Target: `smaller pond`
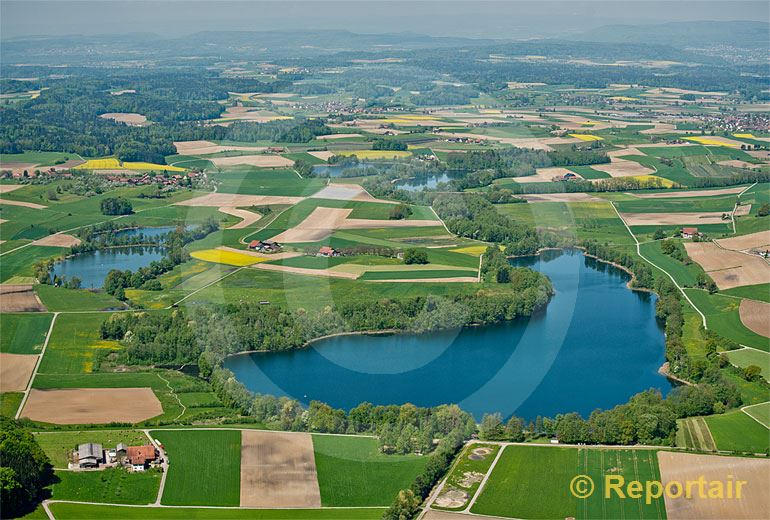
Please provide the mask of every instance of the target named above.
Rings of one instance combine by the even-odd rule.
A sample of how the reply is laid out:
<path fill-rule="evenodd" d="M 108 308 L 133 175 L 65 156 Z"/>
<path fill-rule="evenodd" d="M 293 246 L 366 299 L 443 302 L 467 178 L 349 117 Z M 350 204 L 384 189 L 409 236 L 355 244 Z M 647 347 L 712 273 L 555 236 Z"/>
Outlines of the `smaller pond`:
<path fill-rule="evenodd" d="M 135 271 L 140 268 L 148 266 L 151 262 L 161 260 L 165 253 L 165 248 L 154 246 L 125 246 L 86 252 L 71 257 L 55 264 L 53 271 L 53 275 L 63 276 L 67 279 L 80 278 L 82 288 L 101 288 L 108 273 L 114 269 Z M 174 230 L 173 226 L 138 228 L 122 230 L 115 234 L 121 237 L 129 237 L 143 235 L 148 238 L 153 238 L 162 236 Z"/>
<path fill-rule="evenodd" d="M 394 185 L 399 188 L 408 191 L 420 191 L 426 188 L 431 189 L 436 188 L 439 183 L 449 182 L 452 178 L 447 174 L 445 173 L 440 175 L 425 176 L 417 177 L 398 182 Z"/>

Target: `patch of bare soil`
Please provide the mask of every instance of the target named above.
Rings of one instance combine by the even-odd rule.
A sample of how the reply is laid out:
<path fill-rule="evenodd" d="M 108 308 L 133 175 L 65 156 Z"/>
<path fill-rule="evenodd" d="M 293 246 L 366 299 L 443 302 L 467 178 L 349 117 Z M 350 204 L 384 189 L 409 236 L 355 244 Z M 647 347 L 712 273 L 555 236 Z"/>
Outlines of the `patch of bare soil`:
<path fill-rule="evenodd" d="M 752 300 L 745 299 L 741 301 L 739 310 L 741 321 L 747 328 L 762 336 L 770 338 L 770 304 Z"/>
<path fill-rule="evenodd" d="M 241 467 L 240 506 L 247 507 L 290 508 L 295 507 L 317 508 L 321 506 L 320 490 L 318 484 L 313 444 L 311 435 L 303 433 L 272 432 L 252 430 L 242 430 L 241 435 Z"/>
<path fill-rule="evenodd" d="M 147 124 L 147 119 L 144 115 L 136 113 L 104 113 L 99 116 L 100 118 L 112 120 L 116 122 L 123 123 L 132 126 L 143 126 Z"/>
<path fill-rule="evenodd" d="M 33 289 L 33 285 L 20 285 L 2 284 L 0 287 L 0 312 L 45 312 L 46 309 Z"/>
<path fill-rule="evenodd" d="M 262 216 L 258 213 L 232 207 L 221 207 L 217 210 L 223 213 L 238 217 L 242 219 L 241 221 L 227 228 L 228 229 L 240 229 L 248 227 L 258 221 Z"/>
<path fill-rule="evenodd" d="M 213 157 L 208 159 L 216 166 L 221 167 L 240 165 L 248 165 L 267 168 L 278 167 L 289 167 L 295 164 L 293 160 L 277 155 L 242 155 L 244 156 L 222 157 Z"/>
<path fill-rule="evenodd" d="M 691 224 L 695 225 L 716 224 L 730 221 L 722 221 L 722 212 L 678 212 L 674 213 L 622 213 L 623 218 L 631 226 L 654 225 L 687 225 Z"/>
<path fill-rule="evenodd" d="M 72 389 L 32 389 L 21 416 L 36 421 L 57 424 L 104 424 L 112 422 L 137 423 L 164 413 L 161 404 L 151 388 L 74 388 Z"/>
<path fill-rule="evenodd" d="M 708 482 L 717 481 L 724 483 L 732 482 L 735 489 L 737 480 L 744 481 L 741 498 L 728 498 L 718 499 L 699 496 L 697 485 L 693 487 L 691 497 L 670 498 L 666 493 L 664 497 L 667 517 L 671 520 L 732 519 L 753 519 L 770 517 L 770 495 L 767 491 L 767 486 L 770 481 L 770 460 L 681 453 L 659 451 L 658 458 L 662 483 L 691 481 L 696 482 L 701 478 Z"/>
<path fill-rule="evenodd" d="M 747 285 L 770 283 L 770 267 L 765 260 L 757 255 L 742 253 L 723 249 L 714 243 L 704 242 L 697 243 L 685 243 L 685 247 L 689 256 L 703 268 L 715 282 L 719 289 L 727 289 Z"/>
<path fill-rule="evenodd" d="M 38 357 L 37 355 L 31 355 L 4 353 L 0 353 L 0 392 L 24 391 L 34 370 Z"/>
<path fill-rule="evenodd" d="M 629 195 L 639 198 L 678 198 L 701 197 L 707 197 L 741 193 L 746 188 L 742 187 L 735 187 L 733 188 L 728 188 L 712 190 L 682 190 L 651 193 L 636 193 L 630 192 Z"/>
<path fill-rule="evenodd" d="M 68 248 L 81 243 L 81 240 L 74 236 L 62 233 L 56 233 L 32 242 L 32 245 L 41 246 L 63 247 Z"/>
<path fill-rule="evenodd" d="M 353 210 L 349 208 L 332 208 L 316 207 L 312 213 L 296 226 L 277 235 L 272 239 L 280 243 L 291 243 L 314 242 L 327 238 L 334 230 L 338 229 Z"/>
<path fill-rule="evenodd" d="M 266 147 L 257 147 L 233 145 L 219 145 L 210 141 L 199 140 L 197 141 L 182 141 L 174 142 L 177 152 L 181 155 L 205 155 L 229 151 L 252 151 L 256 153 L 266 150 Z"/>
<path fill-rule="evenodd" d="M 43 209 L 47 206 L 39 204 L 30 202 L 12 200 L 4 199 L 0 199 L 0 204 L 3 204 L 15 206 L 25 207 L 33 209 Z"/>
<path fill-rule="evenodd" d="M 451 488 L 446 489 L 435 499 L 434 504 L 439 507 L 448 508 L 459 508 L 466 504 L 469 498 L 469 494 L 459 489 Z"/>
<path fill-rule="evenodd" d="M 0 194 L 8 193 L 16 190 L 22 187 L 22 185 L 16 185 L 0 184 Z M 4 164 L 3 167 L 4 169 Z"/>
<path fill-rule="evenodd" d="M 723 248 L 738 251 L 745 251 L 753 249 L 757 249 L 762 250 L 770 248 L 770 230 L 766 230 L 755 233 L 723 239 L 714 240 L 714 242 Z"/>
<path fill-rule="evenodd" d="M 201 207 L 243 207 L 273 205 L 293 205 L 305 199 L 301 197 L 276 196 L 260 195 L 247 195 L 220 193 L 212 193 L 179 202 L 173 204 L 178 206 Z"/>

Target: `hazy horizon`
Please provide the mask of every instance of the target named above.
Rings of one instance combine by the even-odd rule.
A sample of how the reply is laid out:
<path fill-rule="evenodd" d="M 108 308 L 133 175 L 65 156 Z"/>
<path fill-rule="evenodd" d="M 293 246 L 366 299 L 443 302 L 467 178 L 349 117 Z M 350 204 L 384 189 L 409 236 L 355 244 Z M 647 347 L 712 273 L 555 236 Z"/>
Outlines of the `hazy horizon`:
<path fill-rule="evenodd" d="M 152 33 L 173 38 L 202 31 L 343 30 L 359 33 L 386 33 L 411 32 L 435 36 L 503 38 L 526 38 L 567 36 L 608 24 L 629 24 L 634 25 L 684 21 L 767 21 L 770 14 L 770 4 L 759 1 L 694 2 L 622 1 L 553 1 L 542 2 L 520 1 L 495 2 L 423 1 L 418 2 L 365 0 L 357 2 L 312 0 L 283 2 L 233 0 L 194 2 L 171 1 L 149 2 L 3 0 L 0 4 L 1 15 L 0 30 L 3 39 L 27 36 L 98 35 L 111 34 Z"/>

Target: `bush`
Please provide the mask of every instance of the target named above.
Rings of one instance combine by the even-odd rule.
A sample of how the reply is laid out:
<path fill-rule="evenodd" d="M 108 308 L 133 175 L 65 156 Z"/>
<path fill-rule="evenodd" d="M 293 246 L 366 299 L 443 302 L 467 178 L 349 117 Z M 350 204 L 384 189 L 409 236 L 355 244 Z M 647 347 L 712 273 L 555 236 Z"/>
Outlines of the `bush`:
<path fill-rule="evenodd" d="M 130 201 L 121 197 L 115 198 L 106 198 L 101 201 L 101 212 L 105 215 L 127 215 L 133 213 L 133 209 Z"/>
<path fill-rule="evenodd" d="M 423 249 L 414 248 L 410 248 L 405 250 L 404 255 L 404 264 L 428 264 L 428 257 L 427 252 Z"/>

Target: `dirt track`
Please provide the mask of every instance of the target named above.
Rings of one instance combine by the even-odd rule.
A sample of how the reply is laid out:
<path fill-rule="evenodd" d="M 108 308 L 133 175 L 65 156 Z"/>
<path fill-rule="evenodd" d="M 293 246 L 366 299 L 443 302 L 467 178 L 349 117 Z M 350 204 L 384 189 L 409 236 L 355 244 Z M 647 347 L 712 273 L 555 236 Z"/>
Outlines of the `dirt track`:
<path fill-rule="evenodd" d="M 770 338 L 770 304 L 751 300 L 743 299 L 739 309 L 741 321 L 746 327 L 760 335 Z"/>
<path fill-rule="evenodd" d="M 0 392 L 22 391 L 26 389 L 27 384 L 34 370 L 38 357 L 37 355 L 31 355 L 4 353 L 0 353 Z"/>
<path fill-rule="evenodd" d="M 639 198 L 662 198 L 707 197 L 741 193 L 746 188 L 742 187 L 736 187 L 734 188 L 730 188 L 711 190 L 682 190 L 652 193 L 627 193 L 630 195 Z"/>
<path fill-rule="evenodd" d="M 36 421 L 57 424 L 104 424 L 112 422 L 138 423 L 164 413 L 161 404 L 151 388 L 75 388 L 73 389 L 32 389 L 21 416 Z"/>
<path fill-rule="evenodd" d="M 717 480 L 724 483 L 733 482 L 735 487 L 738 480 L 747 481 L 743 487 L 741 499 L 729 499 L 699 498 L 698 493 L 698 486 L 693 486 L 693 496 L 690 500 L 684 497 L 675 499 L 665 496 L 666 513 L 669 520 L 734 519 L 754 519 L 770 517 L 770 495 L 767 491 L 767 486 L 770 481 L 770 460 L 667 452 L 660 451 L 658 455 L 662 483 L 675 482 L 697 481 L 702 475 L 707 482 Z"/>
<path fill-rule="evenodd" d="M 553 193 L 549 194 L 543 194 L 523 195 L 520 197 L 526 199 L 529 203 L 548 202 L 606 202 L 606 200 L 584 193 Z"/>
<path fill-rule="evenodd" d="M 317 476 L 312 438 L 310 434 L 242 430 L 241 435 L 241 472 L 240 505 L 244 507 L 260 507 L 281 508 L 298 507 L 316 508 L 322 506 Z"/>
<path fill-rule="evenodd" d="M 4 204 L 9 205 L 25 207 L 33 209 L 43 209 L 47 207 L 47 206 L 35 203 L 29 202 L 20 201 L 4 199 L 0 199 L 0 204 Z"/>

